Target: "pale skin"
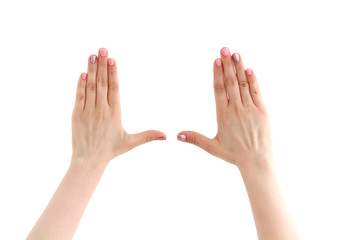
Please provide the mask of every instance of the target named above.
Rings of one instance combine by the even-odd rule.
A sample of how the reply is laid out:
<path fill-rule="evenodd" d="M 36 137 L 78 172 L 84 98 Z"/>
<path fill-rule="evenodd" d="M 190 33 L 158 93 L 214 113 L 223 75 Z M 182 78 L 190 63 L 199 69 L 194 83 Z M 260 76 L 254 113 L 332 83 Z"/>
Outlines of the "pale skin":
<path fill-rule="evenodd" d="M 100 49 L 98 55 L 89 56 L 87 73 L 82 73 L 78 81 L 75 105 L 72 116 L 72 138 L 73 152 L 69 168 L 58 188 L 47 206 L 28 236 L 27 239 L 50 239 L 54 240 L 61 239 L 72 239 L 74 233 L 86 207 L 106 167 L 110 160 L 131 149 L 144 143 L 154 140 L 166 140 L 166 135 L 159 131 L 151 130 L 136 134 L 130 134 L 125 131 L 121 123 L 121 119 L 118 76 L 116 62 L 113 58 L 108 59 L 108 51 L 105 49 Z"/>
<path fill-rule="evenodd" d="M 186 131 L 179 133 L 178 140 L 197 145 L 211 154 L 237 166 L 241 172 L 249 197 L 257 229 L 258 238 L 262 240 L 274 239 L 279 240 L 300 239 L 281 193 L 280 187 L 274 170 L 270 130 L 267 112 L 261 96 L 255 75 L 251 69 L 245 70 L 239 53 L 231 55 L 229 48 L 222 48 L 221 57 L 214 62 L 214 85 L 218 127 L 218 133 L 212 140 L 196 132 Z M 125 131 L 121 123 L 119 88 L 116 63 L 114 59 L 108 57 L 108 51 L 104 48 L 99 50 L 98 56 L 93 55 L 89 57 L 87 73 L 82 73 L 79 79 L 74 110 L 72 117 L 72 132 L 73 152 L 69 168 L 58 188 L 44 211 L 26 239 L 72 239 L 79 222 L 92 195 L 108 163 L 114 158 L 144 143 L 154 140 L 166 140 L 166 135 L 159 131 L 151 130 L 136 134 L 130 134 Z"/>
<path fill-rule="evenodd" d="M 237 53 L 231 54 L 229 48 L 223 48 L 220 53 L 221 57 L 214 62 L 214 87 L 217 117 L 218 131 L 215 137 L 211 139 L 192 131 L 184 131 L 179 133 L 178 140 L 191 143 L 203 149 L 211 154 L 237 166 L 241 174 L 247 190 L 257 230 L 258 240 L 295 240 L 301 238 L 286 206 L 276 174 L 274 169 L 270 128 L 267 111 L 261 95 L 256 77 L 252 69 L 245 69 L 241 56 Z"/>

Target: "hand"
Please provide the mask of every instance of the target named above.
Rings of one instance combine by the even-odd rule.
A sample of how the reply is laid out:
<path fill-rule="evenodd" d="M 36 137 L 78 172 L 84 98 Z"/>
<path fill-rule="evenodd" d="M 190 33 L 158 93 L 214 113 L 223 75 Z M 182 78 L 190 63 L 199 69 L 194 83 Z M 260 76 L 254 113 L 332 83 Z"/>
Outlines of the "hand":
<path fill-rule="evenodd" d="M 108 59 L 108 51 L 103 48 L 99 50 L 99 55 L 90 55 L 88 63 L 88 73 L 82 73 L 79 80 L 78 85 L 75 105 L 72 116 L 72 140 L 73 150 L 72 161 L 99 162 L 107 164 L 110 160 L 123 153 L 141 144 L 154 140 L 166 140 L 165 134 L 161 132 L 152 130 L 136 134 L 129 134 L 124 130 L 121 120 L 118 74 L 115 60 L 111 58 Z"/>
<path fill-rule="evenodd" d="M 264 166 L 272 162 L 272 149 L 270 129 L 266 108 L 262 99 L 255 74 L 250 68 L 245 71 L 241 57 L 237 52 L 231 56 L 229 48 L 223 48 L 221 51 L 221 59 L 217 59 L 214 63 L 214 88 L 216 105 L 218 128 L 218 132 L 214 138 L 210 139 L 198 133 L 190 131 L 184 131 L 179 133 L 178 140 L 194 144 L 210 153 L 231 163 L 236 164 L 241 169 L 247 166 Z"/>

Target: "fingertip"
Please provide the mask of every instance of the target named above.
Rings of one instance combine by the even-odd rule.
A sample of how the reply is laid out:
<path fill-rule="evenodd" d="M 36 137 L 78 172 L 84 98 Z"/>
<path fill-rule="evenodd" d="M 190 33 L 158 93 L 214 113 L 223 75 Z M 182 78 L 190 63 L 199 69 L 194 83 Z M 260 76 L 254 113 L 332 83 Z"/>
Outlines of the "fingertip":
<path fill-rule="evenodd" d="M 80 77 L 78 81 L 78 88 L 85 88 L 86 86 L 87 73 L 85 72 L 84 72 L 80 74 Z"/>
<path fill-rule="evenodd" d="M 223 47 L 221 50 L 221 52 L 222 56 L 227 57 L 230 53 L 230 51 L 228 47 Z"/>
<path fill-rule="evenodd" d="M 232 55 L 234 62 L 240 62 L 240 55 L 238 53 L 235 53 Z"/>
<path fill-rule="evenodd" d="M 246 71 L 245 71 L 248 76 L 252 76 L 253 74 L 253 70 L 251 68 L 247 68 Z"/>
<path fill-rule="evenodd" d="M 159 132 L 158 131 L 159 135 L 156 140 L 166 140 L 167 138 L 165 134 L 161 132 Z"/>
<path fill-rule="evenodd" d="M 111 58 L 109 58 L 108 61 L 109 66 L 114 66 L 115 64 L 115 59 Z"/>
<path fill-rule="evenodd" d="M 88 63 L 95 64 L 97 61 L 97 56 L 93 54 L 94 55 L 90 55 L 88 61 L 90 62 Z"/>
<path fill-rule="evenodd" d="M 215 66 L 219 67 L 218 68 L 222 66 L 222 62 L 221 58 L 217 58 L 215 61 Z"/>
<path fill-rule="evenodd" d="M 187 136 L 183 133 L 179 133 L 177 137 L 177 140 L 184 142 L 186 142 Z"/>
<path fill-rule="evenodd" d="M 100 48 L 99 51 L 99 56 L 103 57 L 107 56 L 108 52 L 109 51 L 105 48 Z"/>
<path fill-rule="evenodd" d="M 87 76 L 87 73 L 83 72 L 82 74 L 81 72 L 81 78 L 82 80 L 86 80 Z"/>

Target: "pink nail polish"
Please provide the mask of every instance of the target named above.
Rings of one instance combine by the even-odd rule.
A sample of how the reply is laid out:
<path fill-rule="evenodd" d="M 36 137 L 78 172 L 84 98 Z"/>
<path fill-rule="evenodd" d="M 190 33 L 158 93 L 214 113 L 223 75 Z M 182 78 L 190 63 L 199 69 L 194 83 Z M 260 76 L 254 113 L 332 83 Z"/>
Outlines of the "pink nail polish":
<path fill-rule="evenodd" d="M 102 57 L 106 56 L 107 52 L 108 51 L 104 48 L 100 49 L 100 54 Z"/>
<path fill-rule="evenodd" d="M 95 55 L 91 55 L 90 58 L 90 62 L 94 64 L 95 62 L 96 64 L 96 56 Z"/>
<path fill-rule="evenodd" d="M 113 58 L 109 58 L 108 61 L 109 66 L 113 66 L 115 62 L 115 60 Z"/>
<path fill-rule="evenodd" d="M 216 59 L 215 63 L 219 68 L 222 64 L 222 62 L 220 58 L 218 58 L 219 59 Z"/>
<path fill-rule="evenodd" d="M 180 134 L 180 136 L 179 134 L 177 138 L 180 142 L 181 141 L 185 142 L 186 140 L 186 136 L 182 134 Z"/>
<path fill-rule="evenodd" d="M 86 73 L 82 73 L 81 76 L 82 79 L 85 80 L 86 80 L 87 73 L 86 75 Z"/>
<path fill-rule="evenodd" d="M 250 77 L 253 73 L 253 72 L 251 68 L 248 68 L 246 71 L 246 72 Z"/>
<path fill-rule="evenodd" d="M 239 54 L 235 53 L 233 56 L 234 60 L 237 62 L 239 62 L 240 59 Z"/>
<path fill-rule="evenodd" d="M 229 52 L 229 48 L 225 47 L 226 48 L 223 48 L 221 52 L 222 52 L 222 53 L 225 57 L 229 55 L 230 51 Z"/>

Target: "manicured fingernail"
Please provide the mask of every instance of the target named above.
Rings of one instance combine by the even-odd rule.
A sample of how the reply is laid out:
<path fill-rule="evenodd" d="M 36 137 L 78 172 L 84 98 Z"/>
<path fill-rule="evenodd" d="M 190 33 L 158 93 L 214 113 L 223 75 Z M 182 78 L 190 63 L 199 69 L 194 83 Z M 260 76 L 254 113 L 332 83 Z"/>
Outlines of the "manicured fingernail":
<path fill-rule="evenodd" d="M 109 58 L 108 61 L 109 66 L 113 66 L 115 62 L 113 58 Z"/>
<path fill-rule="evenodd" d="M 156 140 L 166 140 L 166 138 L 164 137 L 160 137 Z"/>
<path fill-rule="evenodd" d="M 90 58 L 90 62 L 94 64 L 95 62 L 96 64 L 96 56 L 95 55 L 91 55 Z"/>
<path fill-rule="evenodd" d="M 251 68 L 248 68 L 246 71 L 246 72 L 250 77 L 253 73 L 253 72 Z"/>
<path fill-rule="evenodd" d="M 240 58 L 238 53 L 236 53 L 233 55 L 234 61 L 239 62 Z"/>
<path fill-rule="evenodd" d="M 107 52 L 108 51 L 104 48 L 100 49 L 100 54 L 102 57 L 106 56 Z"/>
<path fill-rule="evenodd" d="M 222 62 L 220 58 L 218 58 L 218 60 L 217 58 L 215 62 L 218 67 L 220 67 L 222 64 Z"/>
<path fill-rule="evenodd" d="M 186 140 L 186 136 L 182 134 L 180 134 L 180 136 L 179 134 L 177 138 L 180 142 L 181 141 L 185 142 Z"/>
<path fill-rule="evenodd" d="M 226 47 L 221 50 L 223 51 L 221 51 L 224 56 L 228 56 L 230 52 L 229 50 L 230 49 Z"/>
<path fill-rule="evenodd" d="M 87 74 L 86 73 L 82 73 L 81 76 L 82 79 L 85 80 L 86 80 L 86 76 Z"/>

